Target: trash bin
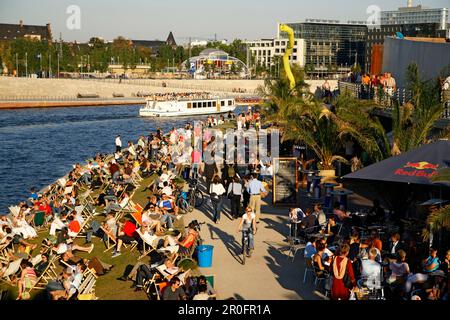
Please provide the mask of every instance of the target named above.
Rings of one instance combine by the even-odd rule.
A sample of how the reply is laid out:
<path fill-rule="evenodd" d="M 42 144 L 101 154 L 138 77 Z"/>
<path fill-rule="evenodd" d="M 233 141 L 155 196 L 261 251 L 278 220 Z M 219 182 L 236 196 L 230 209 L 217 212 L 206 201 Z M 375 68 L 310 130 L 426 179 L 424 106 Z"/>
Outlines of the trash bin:
<path fill-rule="evenodd" d="M 199 267 L 208 268 L 212 266 L 213 250 L 214 246 L 210 245 L 201 245 L 197 247 L 198 257 L 198 265 Z"/>

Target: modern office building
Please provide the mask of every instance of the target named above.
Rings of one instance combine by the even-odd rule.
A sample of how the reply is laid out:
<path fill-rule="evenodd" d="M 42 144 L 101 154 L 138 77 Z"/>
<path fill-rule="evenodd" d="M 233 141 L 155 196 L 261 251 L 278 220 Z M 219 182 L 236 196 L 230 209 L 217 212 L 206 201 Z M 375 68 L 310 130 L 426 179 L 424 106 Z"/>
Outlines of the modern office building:
<path fill-rule="evenodd" d="M 283 56 L 286 50 L 288 43 L 288 39 L 264 39 L 252 41 L 246 41 L 250 53 L 254 59 L 254 64 L 258 64 L 267 68 L 269 68 L 280 60 L 274 58 Z M 293 54 L 288 58 L 292 64 L 298 64 L 301 68 L 305 66 L 306 51 L 305 42 L 303 39 L 294 39 L 294 43 Z"/>
<path fill-rule="evenodd" d="M 413 0 L 409 0 L 407 7 L 402 7 L 397 10 L 389 11 L 381 11 L 381 25 L 403 25 L 422 24 L 426 24 L 430 23 L 439 25 L 441 29 L 446 29 L 447 25 L 448 17 L 449 13 L 448 8 L 428 8 L 421 5 L 413 6 L 412 1 Z"/>
<path fill-rule="evenodd" d="M 336 20 L 328 20 L 308 19 L 303 23 L 287 23 L 294 31 L 294 37 L 298 39 L 304 39 L 306 48 L 305 70 L 308 74 L 319 75 L 345 73 L 349 71 L 353 65 L 359 64 L 363 69 L 365 64 L 366 44 L 368 28 L 365 22 L 351 21 L 346 23 L 342 23 Z M 287 35 L 282 33 L 278 35 L 284 38 Z"/>

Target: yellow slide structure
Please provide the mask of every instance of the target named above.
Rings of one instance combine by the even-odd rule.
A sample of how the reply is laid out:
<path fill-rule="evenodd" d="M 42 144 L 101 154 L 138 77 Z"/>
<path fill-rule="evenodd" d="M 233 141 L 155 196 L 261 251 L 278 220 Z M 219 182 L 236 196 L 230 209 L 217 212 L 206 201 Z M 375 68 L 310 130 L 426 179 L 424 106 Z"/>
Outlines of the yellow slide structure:
<path fill-rule="evenodd" d="M 289 41 L 284 55 L 283 56 L 283 65 L 287 76 L 290 82 L 290 89 L 292 90 L 295 86 L 295 79 L 292 72 L 290 67 L 289 56 L 292 55 L 293 51 L 294 43 L 294 33 L 292 28 L 284 24 L 280 24 L 279 28 L 281 32 L 285 32 L 288 33 L 289 39 Z"/>

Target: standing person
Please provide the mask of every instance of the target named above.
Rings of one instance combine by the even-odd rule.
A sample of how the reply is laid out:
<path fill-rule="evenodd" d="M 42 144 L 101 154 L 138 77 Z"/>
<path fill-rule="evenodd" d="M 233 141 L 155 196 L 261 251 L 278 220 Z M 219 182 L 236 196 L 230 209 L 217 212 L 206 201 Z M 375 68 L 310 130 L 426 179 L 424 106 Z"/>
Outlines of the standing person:
<path fill-rule="evenodd" d="M 229 184 L 227 192 L 228 196 L 231 201 L 231 210 L 232 220 L 237 219 L 240 213 L 240 204 L 242 196 L 242 185 L 238 176 L 235 175 L 231 183 Z"/>
<path fill-rule="evenodd" d="M 267 191 L 266 190 L 262 184 L 262 182 L 257 179 L 257 175 L 258 174 L 254 173 L 248 185 L 247 190 L 250 195 L 249 207 L 255 212 L 256 216 L 256 223 L 259 223 L 260 215 L 261 200 L 262 196 L 266 196 L 267 195 Z"/>
<path fill-rule="evenodd" d="M 250 175 L 246 175 L 244 178 L 244 182 L 243 187 L 244 187 L 243 192 L 243 206 L 245 209 L 248 205 L 250 200 L 250 195 L 248 191 L 247 190 L 249 183 L 251 179 L 251 177 Z"/>
<path fill-rule="evenodd" d="M 245 212 L 240 222 L 238 229 L 238 231 L 242 231 L 242 248 L 244 248 L 244 242 L 247 236 L 248 240 L 248 244 L 247 246 L 248 252 L 245 253 L 243 251 L 242 254 L 246 254 L 249 258 L 254 250 L 254 236 L 256 233 L 257 228 L 256 225 L 256 216 L 252 209 L 249 207 L 247 207 Z"/>
<path fill-rule="evenodd" d="M 120 152 L 122 147 L 122 143 L 120 135 L 117 135 L 115 140 L 116 152 Z"/>
<path fill-rule="evenodd" d="M 211 157 L 210 161 L 206 161 L 204 165 L 203 176 L 205 177 L 206 181 L 206 189 L 209 193 L 210 192 L 210 188 L 211 182 L 218 171 L 217 165 L 214 159 L 215 154 L 213 150 L 213 152 L 211 152 Z M 207 163 L 210 162 L 212 163 Z"/>
<path fill-rule="evenodd" d="M 332 271 L 333 277 L 332 281 L 331 300 L 348 300 L 350 297 L 350 287 L 355 287 L 356 281 L 354 275 L 353 268 L 351 263 L 347 256 L 349 252 L 349 244 L 342 244 L 339 249 L 339 255 L 334 258 L 332 265 Z"/>
<path fill-rule="evenodd" d="M 216 175 L 213 180 L 209 190 L 210 195 L 213 206 L 214 211 L 214 215 L 213 219 L 216 224 L 220 221 L 220 215 L 222 210 L 223 204 L 223 197 L 226 191 L 218 175 Z"/>

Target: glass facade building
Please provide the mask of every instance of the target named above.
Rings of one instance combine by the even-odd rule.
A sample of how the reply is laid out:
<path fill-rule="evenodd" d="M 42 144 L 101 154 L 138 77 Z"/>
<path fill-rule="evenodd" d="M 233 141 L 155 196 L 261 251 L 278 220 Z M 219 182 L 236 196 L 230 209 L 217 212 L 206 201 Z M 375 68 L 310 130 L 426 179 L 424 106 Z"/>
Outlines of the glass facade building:
<path fill-rule="evenodd" d="M 319 70 L 326 70 L 330 73 L 336 73 L 340 70 L 348 70 L 357 62 L 363 69 L 365 63 L 366 43 L 368 28 L 365 24 L 343 24 L 336 21 L 325 22 L 286 23 L 294 30 L 294 37 L 304 39 L 306 46 L 306 64 L 305 69 L 308 71 Z M 280 34 L 283 38 L 287 34 Z"/>

